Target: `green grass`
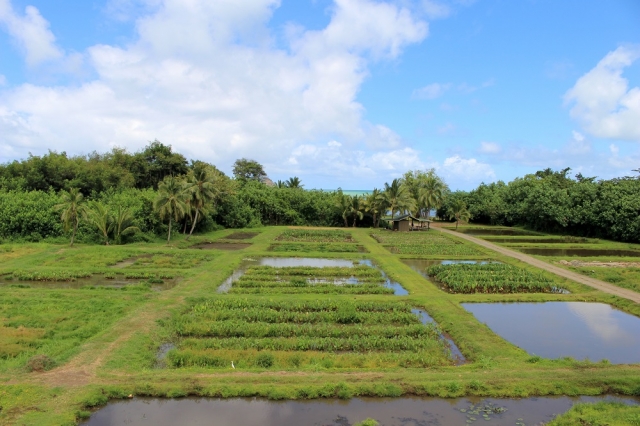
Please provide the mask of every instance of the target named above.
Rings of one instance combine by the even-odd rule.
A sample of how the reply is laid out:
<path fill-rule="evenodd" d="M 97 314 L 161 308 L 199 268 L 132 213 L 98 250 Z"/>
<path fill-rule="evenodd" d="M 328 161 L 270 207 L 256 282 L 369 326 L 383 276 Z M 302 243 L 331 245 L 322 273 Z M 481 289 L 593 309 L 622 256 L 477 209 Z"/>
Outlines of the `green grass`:
<path fill-rule="evenodd" d="M 228 238 L 235 230 L 222 230 L 186 239 L 181 233 L 168 246 L 164 241 L 123 246 L 36 244 L 0 245 L 0 274 L 23 272 L 37 276 L 82 274 L 149 277 L 180 276 L 177 286 L 165 291 L 68 290 L 0 288 L 0 340 L 9 356 L 0 361 L 0 424 L 72 425 L 111 398 L 125 398 L 129 395 L 163 397 L 194 395 L 220 398 L 249 397 L 284 399 L 421 396 L 442 397 L 519 397 L 557 395 L 639 394 L 640 385 L 639 365 L 615 365 L 562 358 L 555 360 L 534 357 L 502 339 L 459 305 L 466 302 L 509 302 L 582 301 L 606 303 L 640 317 L 640 305 L 561 278 L 551 277 L 555 285 L 570 290 L 571 294 L 539 293 L 445 293 L 401 261 L 403 257 L 492 259 L 536 275 L 538 269 L 435 231 L 406 233 L 358 229 L 290 229 L 267 226 L 251 239 L 251 246 L 239 252 L 206 252 L 188 249 L 194 244 Z M 387 294 L 332 294 L 312 291 L 342 288 L 332 282 L 356 275 L 361 283 L 356 286 L 382 289 L 380 271 L 374 268 L 281 268 L 257 268 L 238 281 L 235 290 L 260 291 L 256 294 L 216 294 L 216 290 L 245 259 L 299 254 L 270 251 L 276 245 L 300 248 L 305 257 L 348 259 L 356 263 L 365 257 L 409 291 L 407 297 Z M 454 367 L 433 328 L 421 325 L 409 309 L 423 308 L 455 342 L 469 362 Z M 25 362 L 38 353 L 48 354 L 59 366 L 46 375 L 25 372 Z M 171 341 L 178 346 L 168 354 L 165 368 L 158 368 L 155 355 L 160 345 Z M 115 262 L 135 258 L 141 262 L 119 269 L 110 267 Z M 388 251 L 393 247 L 416 254 L 399 254 Z M 366 255 L 345 247 L 364 247 Z M 382 243 L 371 238 L 372 233 L 381 235 Z M 609 246 L 609 242 L 599 241 L 598 246 Z"/>
<path fill-rule="evenodd" d="M 580 403 L 575 405 L 567 412 L 557 417 L 547 424 L 550 426 L 571 426 L 575 425 L 596 426 L 636 426 L 640 425 L 640 406 L 631 406 L 620 403 L 603 401 L 595 403 Z"/>
<path fill-rule="evenodd" d="M 79 350 L 79 345 L 107 328 L 130 311 L 133 307 L 149 299 L 149 293 L 141 292 L 112 292 L 84 290 L 80 291 L 52 291 L 0 289 L 0 297 L 3 301 L 0 307 L 1 326 L 0 331 L 0 371 L 24 367 L 28 360 L 35 355 L 45 355 L 51 358 L 57 363 L 63 363 Z"/>

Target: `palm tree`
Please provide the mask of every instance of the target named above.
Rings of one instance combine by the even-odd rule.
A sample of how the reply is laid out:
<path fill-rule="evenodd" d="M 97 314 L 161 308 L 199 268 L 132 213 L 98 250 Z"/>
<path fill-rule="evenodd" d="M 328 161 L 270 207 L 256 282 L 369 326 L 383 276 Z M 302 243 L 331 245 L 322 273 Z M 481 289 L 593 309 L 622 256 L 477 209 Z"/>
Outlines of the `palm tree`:
<path fill-rule="evenodd" d="M 451 206 L 449 208 L 448 213 L 450 220 L 455 218 L 456 222 L 456 231 L 460 220 L 466 221 L 470 220 L 471 216 L 470 212 L 467 209 L 466 203 L 462 200 L 459 199 L 452 202 Z"/>
<path fill-rule="evenodd" d="M 98 202 L 92 202 L 87 210 L 86 215 L 89 221 L 96 226 L 104 239 L 105 245 L 109 245 L 109 235 L 113 229 L 114 226 L 113 219 L 107 207 Z"/>
<path fill-rule="evenodd" d="M 415 201 L 408 190 L 406 186 L 402 184 L 400 179 L 394 179 L 390 185 L 385 182 L 385 188 L 381 198 L 385 201 L 386 206 L 391 210 L 391 217 L 393 218 L 395 214 L 395 211 L 402 212 L 408 210 L 410 211 L 415 209 Z"/>
<path fill-rule="evenodd" d="M 445 187 L 442 181 L 435 176 L 427 176 L 420 189 L 419 190 L 419 204 L 425 207 L 427 220 L 428 219 L 432 208 L 437 208 L 441 206 L 444 198 L 444 193 Z"/>
<path fill-rule="evenodd" d="M 358 218 L 362 221 L 363 215 L 364 206 L 362 202 L 362 198 L 357 195 L 350 197 L 351 201 L 349 207 L 349 212 L 353 217 L 353 227 L 356 227 L 356 222 Z"/>
<path fill-rule="evenodd" d="M 286 187 L 294 189 L 300 189 L 305 185 L 302 185 L 300 180 L 299 178 L 294 176 L 294 177 L 289 178 L 285 183 Z"/>
<path fill-rule="evenodd" d="M 339 189 L 336 194 L 336 198 L 335 199 L 334 204 L 343 218 L 345 227 L 348 227 L 348 216 L 350 212 L 351 202 L 351 197 L 348 195 L 346 195 Z"/>
<path fill-rule="evenodd" d="M 80 220 L 86 213 L 86 208 L 84 204 L 84 199 L 83 195 L 78 188 L 72 188 L 67 191 L 63 191 L 61 197 L 62 202 L 54 206 L 55 210 L 62 211 L 61 216 L 65 232 L 72 228 L 72 233 L 70 245 L 73 246 L 74 241 Z"/>
<path fill-rule="evenodd" d="M 364 211 L 372 214 L 374 227 L 377 228 L 379 224 L 379 216 L 384 210 L 384 201 L 382 198 L 382 192 L 376 188 L 361 201 L 364 206 Z"/>
<path fill-rule="evenodd" d="M 169 219 L 168 238 L 167 242 L 170 243 L 171 234 L 172 220 L 179 221 L 185 214 L 187 210 L 184 186 L 178 179 L 172 176 L 168 176 L 158 185 L 158 195 L 154 202 L 154 209 L 159 213 L 161 220 Z"/>
<path fill-rule="evenodd" d="M 117 215 L 116 213 L 114 226 L 115 234 L 115 239 L 117 244 L 121 244 L 122 236 L 141 231 L 138 227 L 134 225 L 134 216 L 130 208 L 122 208 L 122 206 L 118 206 Z"/>
<path fill-rule="evenodd" d="M 278 180 L 276 183 L 276 187 L 279 188 L 286 188 L 287 186 L 285 181 Z"/>
<path fill-rule="evenodd" d="M 213 178 L 207 171 L 206 165 L 202 163 L 196 163 L 192 172 L 188 178 L 187 190 L 190 194 L 189 205 L 195 212 L 195 216 L 192 222 L 191 230 L 187 239 L 188 240 L 192 234 L 198 219 L 200 213 L 204 212 L 206 206 L 214 200 L 217 193 Z"/>

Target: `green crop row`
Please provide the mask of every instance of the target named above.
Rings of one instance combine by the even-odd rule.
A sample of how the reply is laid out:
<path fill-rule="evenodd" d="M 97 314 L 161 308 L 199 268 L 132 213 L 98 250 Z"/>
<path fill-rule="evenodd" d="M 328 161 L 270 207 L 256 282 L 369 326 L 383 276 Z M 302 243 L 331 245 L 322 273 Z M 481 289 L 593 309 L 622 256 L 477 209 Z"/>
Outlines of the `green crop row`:
<path fill-rule="evenodd" d="M 380 243 L 393 245 L 404 244 L 414 245 L 418 244 L 439 245 L 449 245 L 458 243 L 457 241 L 442 233 L 437 232 L 395 232 L 388 231 L 384 232 L 371 233 L 371 236 Z"/>
<path fill-rule="evenodd" d="M 349 243 L 280 243 L 278 244 L 274 244 L 269 247 L 269 251 L 278 252 L 330 252 L 351 253 L 364 251 L 364 249 L 360 246 Z"/>
<path fill-rule="evenodd" d="M 394 294 L 394 290 L 390 288 L 384 287 L 378 284 L 345 284 L 341 285 L 331 284 L 311 284 L 304 286 L 255 287 L 233 287 L 227 292 L 231 294 Z"/>
<path fill-rule="evenodd" d="M 393 246 L 386 246 L 392 253 L 403 254 L 438 256 L 479 256 L 483 254 L 482 252 L 470 246 L 463 244 L 433 245 L 407 244 L 401 244 Z"/>
<path fill-rule="evenodd" d="M 29 281 L 75 281 L 79 278 L 87 278 L 91 277 L 92 273 L 73 271 L 59 271 L 39 272 L 35 271 L 31 272 L 23 271 L 14 271 L 13 273 L 4 276 L 4 280 Z"/>
<path fill-rule="evenodd" d="M 274 337 L 298 337 L 302 336 L 313 337 L 321 337 L 344 338 L 356 336 L 365 336 L 376 335 L 388 338 L 393 338 L 397 336 L 420 337 L 437 337 L 441 332 L 432 322 L 426 325 L 416 324 L 398 326 L 394 325 L 339 325 L 327 323 L 315 324 L 310 324 L 251 322 L 232 319 L 230 320 L 205 323 L 195 321 L 183 324 L 180 330 L 176 330 L 176 334 L 182 337 L 215 337 L 219 338 L 240 337 L 255 337 L 259 338 Z"/>
<path fill-rule="evenodd" d="M 437 347 L 442 347 L 443 343 L 439 340 L 437 335 L 425 337 L 415 338 L 408 336 L 395 336 L 391 338 L 375 335 L 353 336 L 345 338 L 337 337 L 310 337 L 304 336 L 288 338 L 284 337 L 262 338 L 243 337 L 237 338 L 184 338 L 179 345 L 179 349 L 210 350 L 231 349 L 246 350 L 305 351 L 323 351 L 334 352 L 341 351 L 358 352 L 381 351 L 414 351 L 427 350 Z"/>
<path fill-rule="evenodd" d="M 350 233 L 340 230 L 321 230 L 299 229 L 287 229 L 275 239 L 281 241 L 304 242 L 346 242 L 351 243 L 355 242 Z"/>
<path fill-rule="evenodd" d="M 232 298 L 199 298 L 191 300 L 191 306 L 181 315 L 188 314 L 200 315 L 208 313 L 215 313 L 227 310 L 238 310 L 242 311 L 257 310 L 267 310 L 275 313 L 288 312 L 308 313 L 315 312 L 331 312 L 347 310 L 352 310 L 359 312 L 405 313 L 412 316 L 411 307 L 400 301 L 360 301 L 338 300 L 308 300 L 304 301 L 288 300 L 263 300 Z"/>
<path fill-rule="evenodd" d="M 540 273 L 533 273 L 521 268 L 512 265 L 502 264 L 449 264 L 447 265 L 437 265 L 427 268 L 426 274 L 442 284 L 445 289 L 454 293 L 506 293 L 529 292 L 560 292 L 552 280 Z"/>
<path fill-rule="evenodd" d="M 275 280 L 283 277 L 293 277 L 297 276 L 312 277 L 334 278 L 343 277 L 378 277 L 382 280 L 382 274 L 379 269 L 364 265 L 357 265 L 353 267 L 325 267 L 321 268 L 315 267 L 284 267 L 256 266 L 248 268 L 243 276 L 253 278 L 260 277 L 273 277 Z"/>

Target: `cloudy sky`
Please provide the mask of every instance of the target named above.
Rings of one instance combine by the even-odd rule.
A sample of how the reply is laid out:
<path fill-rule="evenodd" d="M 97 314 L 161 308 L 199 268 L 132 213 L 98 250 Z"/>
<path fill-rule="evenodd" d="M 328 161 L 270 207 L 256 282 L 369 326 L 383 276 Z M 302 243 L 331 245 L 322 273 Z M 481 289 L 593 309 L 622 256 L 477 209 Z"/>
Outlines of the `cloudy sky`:
<path fill-rule="evenodd" d="M 572 167 L 573 172 L 603 178 L 631 175 L 640 165 L 640 1 L 629 0 L 279 0 L 0 0 L 0 164 L 53 150 L 73 155 L 124 147 L 134 153 L 156 138 L 189 158 L 207 160 L 229 174 L 235 160 L 244 156 L 261 162 L 273 180 L 299 176 L 307 188 L 369 189 L 380 186 L 410 169 L 435 168 L 453 189 L 472 189 L 481 182 L 506 181 L 540 169 Z"/>

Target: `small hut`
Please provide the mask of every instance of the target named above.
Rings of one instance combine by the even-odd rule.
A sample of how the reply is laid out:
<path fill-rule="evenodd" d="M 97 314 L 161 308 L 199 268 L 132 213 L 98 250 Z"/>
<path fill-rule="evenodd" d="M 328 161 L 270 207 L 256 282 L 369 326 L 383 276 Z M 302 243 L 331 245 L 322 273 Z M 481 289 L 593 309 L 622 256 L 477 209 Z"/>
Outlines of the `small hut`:
<path fill-rule="evenodd" d="M 392 222 L 392 231 L 408 231 L 425 230 L 429 230 L 431 221 L 426 219 L 421 218 L 417 218 L 409 214 L 405 214 L 392 218 L 388 218 L 384 220 Z"/>

